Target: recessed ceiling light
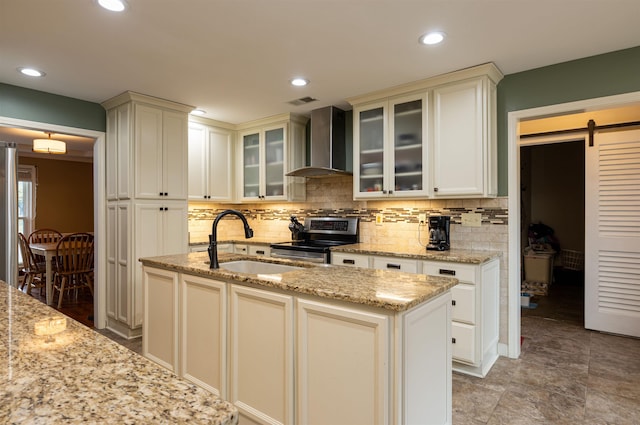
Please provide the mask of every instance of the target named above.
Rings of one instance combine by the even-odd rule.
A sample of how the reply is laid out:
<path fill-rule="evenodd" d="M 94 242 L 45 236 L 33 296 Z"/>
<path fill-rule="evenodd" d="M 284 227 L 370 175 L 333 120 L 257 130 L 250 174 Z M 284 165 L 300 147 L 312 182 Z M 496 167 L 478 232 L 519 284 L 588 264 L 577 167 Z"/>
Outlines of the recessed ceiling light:
<path fill-rule="evenodd" d="M 431 32 L 421 36 L 419 40 L 421 44 L 432 45 L 437 44 L 443 41 L 444 39 L 445 34 L 441 32 Z"/>
<path fill-rule="evenodd" d="M 201 109 L 195 109 L 191 111 L 191 114 L 194 115 L 201 116 L 206 114 L 206 111 L 205 111 Z"/>
<path fill-rule="evenodd" d="M 123 0 L 98 0 L 98 4 L 102 7 L 108 10 L 116 12 L 121 12 L 125 10 L 127 6 L 126 2 Z"/>
<path fill-rule="evenodd" d="M 291 80 L 290 83 L 295 86 L 306 86 L 309 82 L 309 80 L 302 78 L 295 78 Z"/>
<path fill-rule="evenodd" d="M 17 69 L 21 74 L 32 77 L 43 77 L 47 74 L 45 72 L 38 70 L 34 68 L 26 67 L 21 67 Z"/>

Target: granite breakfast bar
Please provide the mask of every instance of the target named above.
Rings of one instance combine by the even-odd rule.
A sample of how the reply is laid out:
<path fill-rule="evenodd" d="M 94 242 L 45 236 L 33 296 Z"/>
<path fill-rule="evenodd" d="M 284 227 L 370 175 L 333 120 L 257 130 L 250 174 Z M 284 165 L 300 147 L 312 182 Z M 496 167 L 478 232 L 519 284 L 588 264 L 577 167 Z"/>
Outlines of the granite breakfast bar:
<path fill-rule="evenodd" d="M 0 424 L 119 424 L 132 423 L 175 424 L 179 423 L 200 424 L 237 424 L 238 412 L 234 406 L 189 382 L 181 379 L 165 369 L 51 308 L 0 280 L 0 333 L 2 339 L 0 349 Z M 46 327 L 53 316 L 60 332 L 50 337 L 36 334 L 41 325 Z"/>
<path fill-rule="evenodd" d="M 458 282 L 456 278 L 334 266 L 234 254 L 219 254 L 220 269 L 209 269 L 207 252 L 185 254 L 142 259 L 145 314 L 143 322 L 143 354 L 230 401 L 238 408 L 241 422 L 249 424 L 276 423 L 342 423 L 393 424 L 416 423 L 442 424 L 451 423 L 451 290 Z M 253 262 L 254 272 L 226 271 L 230 263 Z M 298 267 L 280 272 L 258 270 L 267 263 Z"/>

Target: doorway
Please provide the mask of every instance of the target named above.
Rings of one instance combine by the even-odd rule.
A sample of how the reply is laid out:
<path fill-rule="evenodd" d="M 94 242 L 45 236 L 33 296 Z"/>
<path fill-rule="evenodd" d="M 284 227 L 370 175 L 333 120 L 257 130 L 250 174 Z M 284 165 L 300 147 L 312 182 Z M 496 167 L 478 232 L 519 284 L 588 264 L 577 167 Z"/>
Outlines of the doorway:
<path fill-rule="evenodd" d="M 521 309 L 522 316 L 540 317 L 568 322 L 584 327 L 584 274 L 580 259 L 584 260 L 585 176 L 585 138 L 571 138 L 553 142 L 522 145 L 520 149 L 522 253 L 523 289 L 531 298 L 525 298 L 529 303 Z"/>
<path fill-rule="evenodd" d="M 529 121 L 544 118 L 557 119 L 561 120 L 567 116 L 590 115 L 601 112 L 606 116 L 607 112 L 627 108 L 633 110 L 632 115 L 638 116 L 637 111 L 640 104 L 640 92 L 624 94 L 523 110 L 508 113 L 508 139 L 507 143 L 508 171 L 509 227 L 508 290 L 508 333 L 506 353 L 510 358 L 518 358 L 520 354 L 520 328 L 521 306 L 520 291 L 522 272 L 522 268 L 520 263 L 522 242 L 521 211 L 520 134 L 523 126 Z M 586 131 L 571 134 L 578 137 L 586 137 Z M 584 127 L 586 120 L 582 119 L 582 125 L 573 125 L 569 128 Z M 567 133 L 557 137 L 556 141 L 568 138 Z M 551 142 L 551 138 L 546 141 Z"/>
<path fill-rule="evenodd" d="M 40 131 L 80 136 L 93 139 L 93 177 L 93 224 L 95 240 L 94 291 L 93 313 L 94 327 L 101 329 L 106 326 L 106 250 L 105 231 L 106 227 L 105 214 L 106 197 L 105 192 L 105 133 L 98 131 L 19 119 L 0 116 L 0 127 L 7 129 L 13 128 L 20 129 L 36 129 Z"/>

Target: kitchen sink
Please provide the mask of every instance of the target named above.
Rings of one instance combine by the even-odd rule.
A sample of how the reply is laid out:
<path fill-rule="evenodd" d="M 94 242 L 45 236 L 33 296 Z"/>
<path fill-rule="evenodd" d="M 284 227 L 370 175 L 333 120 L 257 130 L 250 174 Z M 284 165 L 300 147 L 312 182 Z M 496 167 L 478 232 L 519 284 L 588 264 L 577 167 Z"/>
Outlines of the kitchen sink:
<path fill-rule="evenodd" d="M 302 267 L 256 261 L 248 260 L 238 260 L 240 261 L 235 261 L 220 263 L 219 266 L 222 269 L 234 272 L 252 274 L 259 274 L 263 275 L 268 274 L 278 274 L 302 269 Z"/>

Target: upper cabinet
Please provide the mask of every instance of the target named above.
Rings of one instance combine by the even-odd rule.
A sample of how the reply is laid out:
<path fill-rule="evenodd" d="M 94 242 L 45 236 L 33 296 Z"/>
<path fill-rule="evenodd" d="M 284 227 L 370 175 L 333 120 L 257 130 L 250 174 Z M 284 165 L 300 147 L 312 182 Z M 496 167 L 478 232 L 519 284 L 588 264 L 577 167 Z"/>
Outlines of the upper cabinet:
<path fill-rule="evenodd" d="M 107 196 L 108 200 L 121 199 L 164 199 L 187 200 L 187 153 L 188 113 L 192 107 L 131 92 L 126 92 L 103 103 L 107 113 L 107 153 L 106 157 L 107 175 Z"/>
<path fill-rule="evenodd" d="M 354 108 L 354 199 L 421 198 L 458 198 L 491 197 L 497 195 L 496 86 L 503 74 L 491 63 L 349 99 Z"/>
<path fill-rule="evenodd" d="M 437 198 L 472 197 L 493 197 L 497 195 L 497 146 L 495 113 L 496 105 L 496 85 L 486 75 L 439 86 L 433 89 L 433 162 L 433 196 Z"/>
<path fill-rule="evenodd" d="M 305 150 L 306 118 L 287 114 L 276 117 L 242 125 L 238 135 L 238 199 L 245 202 L 268 201 L 301 201 L 305 199 L 305 179 L 300 177 L 290 177 L 285 175 L 290 171 L 305 165 Z"/>
<path fill-rule="evenodd" d="M 354 107 L 354 198 L 404 197 L 423 197 L 427 195 L 428 181 L 423 165 L 427 163 L 426 135 L 427 97 L 425 93 L 411 96 L 390 99 Z"/>
<path fill-rule="evenodd" d="M 188 149 L 188 199 L 194 201 L 232 202 L 234 198 L 233 183 L 233 155 L 234 131 L 223 127 L 207 125 L 197 122 L 189 122 Z"/>

